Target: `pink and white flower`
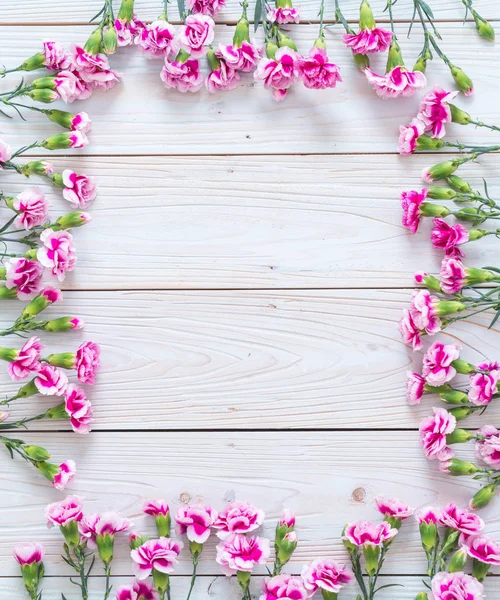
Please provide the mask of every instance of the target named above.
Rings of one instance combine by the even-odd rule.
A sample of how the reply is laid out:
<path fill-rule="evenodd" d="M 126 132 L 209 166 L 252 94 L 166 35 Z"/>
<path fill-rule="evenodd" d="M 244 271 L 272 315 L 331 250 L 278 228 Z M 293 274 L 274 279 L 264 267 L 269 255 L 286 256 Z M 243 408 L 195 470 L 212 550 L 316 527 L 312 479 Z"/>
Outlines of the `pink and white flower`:
<path fill-rule="evenodd" d="M 197 92 L 203 85 L 203 75 L 200 70 L 199 60 L 195 59 L 189 59 L 184 62 L 176 61 L 170 62 L 167 58 L 160 75 L 165 87 L 178 90 L 183 93 L 188 92 Z"/>
<path fill-rule="evenodd" d="M 391 31 L 388 31 L 378 27 L 371 29 L 368 28 L 360 30 L 357 34 L 351 34 L 347 33 L 343 35 L 343 39 L 346 46 L 350 48 L 353 54 L 363 54 L 363 55 L 387 51 L 391 44 L 393 35 Z"/>
<path fill-rule="evenodd" d="M 476 454 L 478 458 L 493 469 L 500 469 L 500 431 L 493 426 L 487 424 L 477 431 L 477 435 L 481 438 L 476 440 L 475 445 Z"/>
<path fill-rule="evenodd" d="M 0 138 L 0 170 L 2 170 L 1 162 L 2 163 L 9 162 L 12 156 L 12 151 L 11 147 Z"/>
<path fill-rule="evenodd" d="M 159 600 L 159 594 L 155 589 L 153 583 L 148 581 L 135 581 L 132 586 L 121 586 L 117 591 L 116 600 Z"/>
<path fill-rule="evenodd" d="M 92 414 L 93 410 L 90 401 L 87 400 L 85 392 L 80 388 L 73 384 L 69 384 L 66 389 L 65 394 L 65 409 L 70 419 L 70 423 L 74 432 L 81 434 L 85 434 L 89 433 L 91 429 L 90 425 L 92 421 Z"/>
<path fill-rule="evenodd" d="M 212 509 L 209 505 L 197 504 L 185 506 L 179 507 L 176 513 L 175 518 L 177 525 L 177 533 L 180 535 L 186 534 L 189 541 L 201 544 L 205 543 L 210 536 L 211 528 L 217 517 L 217 512 Z"/>
<path fill-rule="evenodd" d="M 49 528 L 56 526 L 62 527 L 66 526 L 72 522 L 80 522 L 83 517 L 83 511 L 82 498 L 78 496 L 74 496 L 70 495 L 61 501 L 50 504 L 46 507 L 45 516 L 47 520 L 47 524 Z"/>
<path fill-rule="evenodd" d="M 42 562 L 44 557 L 44 549 L 42 544 L 37 542 L 33 542 L 31 543 L 22 543 L 15 546 L 13 550 L 13 554 L 16 561 L 22 566 L 37 564 Z"/>
<path fill-rule="evenodd" d="M 485 373 L 475 373 L 470 376 L 468 397 L 471 403 L 477 406 L 485 406 L 489 404 L 495 394 L 499 393 L 498 387 L 498 383 L 500 380 L 500 370 L 495 369 Z"/>
<path fill-rule="evenodd" d="M 407 191 L 403 191 L 400 198 L 403 211 L 402 222 L 403 226 L 413 233 L 417 232 L 421 217 L 420 206 L 427 198 L 428 190 L 429 189 L 425 188 L 419 192 L 415 190 Z"/>
<path fill-rule="evenodd" d="M 205 81 L 207 90 L 211 93 L 215 93 L 218 91 L 228 91 L 234 89 L 238 84 L 240 80 L 240 74 L 223 59 L 219 57 L 219 64 L 218 68 L 211 71 Z"/>
<path fill-rule="evenodd" d="M 154 501 L 150 501 L 145 503 L 143 507 L 143 511 L 144 513 L 155 517 L 160 515 L 165 516 L 169 514 L 170 510 L 169 506 L 167 502 L 163 500 L 158 500 Z"/>
<path fill-rule="evenodd" d="M 414 514 L 414 509 L 413 509 L 398 499 L 386 499 L 381 496 L 375 498 L 376 506 L 379 512 L 385 516 L 403 520 L 408 518 Z"/>
<path fill-rule="evenodd" d="M 426 86 L 427 82 L 425 75 L 418 71 L 413 72 L 407 71 L 404 67 L 398 66 L 384 75 L 378 75 L 368 68 L 363 71 L 368 81 L 373 85 L 378 96 L 385 99 L 390 98 L 405 97 L 412 96 L 417 90 Z"/>
<path fill-rule="evenodd" d="M 439 523 L 441 513 L 432 507 L 425 507 L 416 511 L 415 516 L 419 524 L 424 523 L 429 524 L 433 523 L 434 525 Z"/>
<path fill-rule="evenodd" d="M 356 522 L 347 524 L 345 529 L 344 538 L 356 546 L 362 546 L 366 545 L 373 546 L 381 546 L 385 543 L 393 539 L 398 532 L 398 530 L 385 521 L 375 524 L 363 521 Z"/>
<path fill-rule="evenodd" d="M 500 566 L 500 545 L 493 539 L 480 535 L 482 536 L 475 536 L 468 538 L 464 546 L 470 557 L 486 564 Z"/>
<path fill-rule="evenodd" d="M 453 366 L 453 362 L 459 358 L 460 352 L 460 346 L 453 344 L 446 345 L 438 340 L 432 344 L 424 355 L 423 360 L 423 376 L 428 384 L 432 386 L 439 387 L 452 380 L 456 374 L 456 370 Z"/>
<path fill-rule="evenodd" d="M 438 572 L 431 581 L 432 595 L 432 600 L 483 600 L 483 593 L 484 587 L 477 579 L 462 572 L 449 573 L 445 572 Z"/>
<path fill-rule="evenodd" d="M 23 258 L 11 258 L 6 264 L 6 287 L 10 289 L 16 288 L 18 298 L 25 300 L 29 299 L 35 295 L 40 289 L 44 268 L 39 262 L 30 260 Z"/>
<path fill-rule="evenodd" d="M 213 17 L 217 15 L 225 5 L 226 0 L 186 0 L 186 7 L 193 13 L 197 13 Z"/>
<path fill-rule="evenodd" d="M 265 564 L 269 558 L 270 552 L 270 543 L 268 539 L 257 537 L 248 537 L 242 534 L 235 533 L 219 543 L 216 548 L 217 553 L 216 560 L 220 566 L 222 571 L 226 576 L 230 576 L 234 574 L 238 571 L 251 572 L 257 564 Z"/>
<path fill-rule="evenodd" d="M 98 344 L 90 341 L 88 341 L 81 344 L 77 350 L 75 358 L 75 368 L 77 372 L 77 377 L 81 383 L 93 385 L 95 382 L 95 378 L 100 368 L 100 348 Z"/>
<path fill-rule="evenodd" d="M 47 40 L 43 42 L 44 65 L 47 69 L 55 71 L 63 71 L 71 68 L 71 60 L 62 44 L 54 41 L 49 41 Z"/>
<path fill-rule="evenodd" d="M 308 590 L 310 598 L 317 590 L 324 590 L 333 594 L 338 594 L 345 585 L 349 583 L 353 578 L 353 573 L 344 565 L 330 559 L 319 558 L 314 560 L 310 565 L 304 565 L 301 576 L 305 587 Z"/>
<path fill-rule="evenodd" d="M 420 374 L 413 372 L 407 372 L 407 376 L 406 395 L 408 403 L 411 406 L 419 404 L 424 394 L 425 390 L 425 380 Z"/>
<path fill-rule="evenodd" d="M 186 18 L 185 25 L 181 28 L 179 36 L 179 41 L 182 47 L 187 50 L 192 58 L 200 58 L 206 54 L 208 46 L 213 42 L 215 25 L 213 19 L 209 16 L 201 14 L 191 14 Z"/>
<path fill-rule="evenodd" d="M 133 44 L 136 38 L 144 28 L 145 24 L 139 20 L 135 16 L 129 21 L 123 19 L 117 18 L 114 23 L 117 34 L 117 42 L 119 47 L 125 47 Z"/>
<path fill-rule="evenodd" d="M 443 292 L 452 295 L 461 291 L 467 282 L 467 271 L 460 259 L 456 257 L 450 256 L 444 258 L 441 265 L 440 274 L 441 281 L 440 285 Z"/>
<path fill-rule="evenodd" d="M 300 12 L 298 8 L 292 7 L 278 7 L 270 9 L 267 13 L 267 20 L 271 23 L 276 23 L 280 25 L 293 23 L 298 24 L 300 21 Z"/>
<path fill-rule="evenodd" d="M 431 132 L 432 137 L 441 139 L 446 135 L 445 124 L 451 123 L 452 119 L 451 110 L 449 104 L 459 93 L 459 91 L 448 92 L 438 87 L 426 95 L 421 102 L 417 118 L 424 123 L 426 131 Z"/>
<path fill-rule="evenodd" d="M 65 394 L 68 383 L 68 379 L 65 373 L 61 370 L 47 363 L 43 363 L 37 371 L 37 375 L 34 380 L 34 383 L 40 394 L 48 396 L 62 396 Z"/>
<path fill-rule="evenodd" d="M 81 46 L 75 46 L 73 52 L 73 62 L 75 70 L 79 77 L 83 82 L 88 84 L 93 88 L 106 90 L 112 88 L 115 84 L 119 82 L 119 75 L 111 69 L 108 59 L 104 54 L 93 55 L 87 52 Z M 80 95 L 80 99 L 85 98 Z"/>
<path fill-rule="evenodd" d="M 419 119 L 413 119 L 410 124 L 405 126 L 403 125 L 400 126 L 400 133 L 398 145 L 398 152 L 403 156 L 408 156 L 412 154 L 416 151 L 418 138 L 424 133 L 424 125 Z"/>
<path fill-rule="evenodd" d="M 447 460 L 453 456 L 453 451 L 447 446 L 447 435 L 452 434 L 456 427 L 456 418 L 446 410 L 442 408 L 433 408 L 434 415 L 423 419 L 420 425 L 420 437 L 422 446 L 427 457 L 430 461 L 436 459 L 440 461 Z"/>
<path fill-rule="evenodd" d="M 126 531 L 130 528 L 131 524 L 128 520 L 122 517 L 114 511 L 110 511 L 101 515 L 95 514 L 88 516 L 84 516 L 79 523 L 79 531 L 82 538 L 87 544 L 90 549 L 97 550 L 97 538 L 103 536 L 107 535 L 112 537 L 118 533 Z"/>
<path fill-rule="evenodd" d="M 71 103 L 75 100 L 82 100 L 88 98 L 88 87 L 82 81 L 78 75 L 68 70 L 66 71 L 62 71 L 58 73 L 54 80 L 55 84 L 55 89 L 63 101 L 67 103 Z"/>
<path fill-rule="evenodd" d="M 340 74 L 340 70 L 338 66 L 329 60 L 326 50 L 318 47 L 312 47 L 308 57 L 298 56 L 296 62 L 297 72 L 305 87 L 309 89 L 320 89 L 335 88 L 338 82 L 342 82 L 342 78 Z"/>
<path fill-rule="evenodd" d="M 76 474 L 76 463 L 72 460 L 68 460 L 59 465 L 58 471 L 54 476 L 52 482 L 52 486 L 56 489 L 61 491 L 65 489 L 69 483 L 73 480 Z"/>
<path fill-rule="evenodd" d="M 38 261 L 45 267 L 51 270 L 52 274 L 57 277 L 59 281 L 63 281 L 67 272 L 74 270 L 77 259 L 75 247 L 73 241 L 73 236 L 66 230 L 55 231 L 50 228 L 43 230 L 40 236 L 40 240 L 44 246 L 38 249 L 37 256 Z"/>
<path fill-rule="evenodd" d="M 411 315 L 416 326 L 419 330 L 424 331 L 430 335 L 436 334 L 441 330 L 442 324 L 438 314 L 439 299 L 431 295 L 428 290 L 418 290 L 413 293 L 411 301 L 410 310 Z"/>
<path fill-rule="evenodd" d="M 304 584 L 303 580 L 300 577 L 287 574 L 283 574 L 273 577 L 265 578 L 262 584 L 263 593 L 259 598 L 259 600 L 276 600 L 280 599 L 287 600 L 308 600 L 310 595 Z"/>
<path fill-rule="evenodd" d="M 244 502 L 235 501 L 227 504 L 225 508 L 219 513 L 216 520 L 214 521 L 213 526 L 217 531 L 217 536 L 221 539 L 225 539 L 234 533 L 249 533 L 261 526 L 264 521 L 265 516 L 264 512 L 251 504 Z"/>
<path fill-rule="evenodd" d="M 166 21 L 162 20 L 157 20 L 141 29 L 134 41 L 148 58 L 158 58 L 167 57 L 173 49 L 173 44 L 175 37 L 175 27 Z"/>
<path fill-rule="evenodd" d="M 37 337 L 31 337 L 21 348 L 18 352 L 16 359 L 9 364 L 9 374 L 14 381 L 20 381 L 30 376 L 31 374 L 39 371 L 41 367 L 40 360 L 41 356 L 41 352 L 44 347 Z"/>
<path fill-rule="evenodd" d="M 69 202 L 82 209 L 85 208 L 96 198 L 98 189 L 94 179 L 93 178 L 82 174 L 78 174 L 71 170 L 67 169 L 62 172 L 63 183 L 65 187 L 63 191 L 63 197 Z"/>
<path fill-rule="evenodd" d="M 161 538 L 149 540 L 138 548 L 131 551 L 131 557 L 134 562 L 133 567 L 136 578 L 141 581 L 149 577 L 154 569 L 159 572 L 168 574 L 173 572 L 175 566 L 178 562 L 178 556 L 183 546 L 182 542 L 177 542 L 169 538 L 161 537 Z"/>
<path fill-rule="evenodd" d="M 474 536 L 479 534 L 484 528 L 484 522 L 480 517 L 475 514 L 470 512 L 466 509 L 460 508 L 451 503 L 445 507 L 440 516 L 440 523 L 446 527 L 453 529 L 467 536 Z"/>
<path fill-rule="evenodd" d="M 263 57 L 259 62 L 256 70 L 254 74 L 255 79 L 264 81 L 264 87 L 273 89 L 273 98 L 277 101 L 281 101 L 285 98 L 287 91 L 296 79 L 298 74 L 296 63 L 297 59 L 296 52 L 285 46 L 279 48 L 276 52 L 274 58 Z"/>
<path fill-rule="evenodd" d="M 431 234 L 431 240 L 434 247 L 439 248 L 443 248 L 448 256 L 463 256 L 462 251 L 456 247 L 469 241 L 469 232 L 467 228 L 460 224 L 456 224 L 451 226 L 444 220 L 440 218 L 435 218 L 433 222 L 433 226 Z"/>
<path fill-rule="evenodd" d="M 279 527 L 286 527 L 291 529 L 295 526 L 296 520 L 295 515 L 292 510 L 288 508 L 284 508 L 278 524 Z"/>
<path fill-rule="evenodd" d="M 17 227 L 22 227 L 27 231 L 34 227 L 42 225 L 46 222 L 48 214 L 48 204 L 42 191 L 39 187 L 31 187 L 19 194 L 13 201 L 13 208 L 18 214 L 15 223 Z"/>
<path fill-rule="evenodd" d="M 91 128 L 92 122 L 89 116 L 86 112 L 81 112 L 76 114 L 71 121 L 70 128 L 74 131 L 81 131 L 86 134 Z"/>
<path fill-rule="evenodd" d="M 257 47 L 253 44 L 247 41 L 243 41 L 240 47 L 233 45 L 229 45 L 219 44 L 219 51 L 221 56 L 229 66 L 238 71 L 247 72 L 253 71 L 261 57 L 261 55 Z"/>
<path fill-rule="evenodd" d="M 404 343 L 413 347 L 414 350 L 420 350 L 422 347 L 422 331 L 417 327 L 409 310 L 404 309 L 402 317 L 399 322 L 398 326 L 403 339 Z"/>

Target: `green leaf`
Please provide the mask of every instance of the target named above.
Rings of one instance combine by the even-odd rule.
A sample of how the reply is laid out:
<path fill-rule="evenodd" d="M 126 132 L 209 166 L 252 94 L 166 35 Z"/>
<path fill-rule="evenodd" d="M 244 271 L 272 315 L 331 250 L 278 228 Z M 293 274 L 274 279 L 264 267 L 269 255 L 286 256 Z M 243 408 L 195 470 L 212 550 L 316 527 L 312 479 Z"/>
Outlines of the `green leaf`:
<path fill-rule="evenodd" d="M 488 329 L 490 329 L 495 325 L 497 321 L 500 317 L 500 309 L 496 312 L 495 316 L 489 326 Z"/>
<path fill-rule="evenodd" d="M 374 594 L 378 593 L 380 590 L 391 587 L 404 587 L 404 585 L 400 584 L 387 584 L 377 588 L 374 592 Z"/>
<path fill-rule="evenodd" d="M 490 266 L 486 266 L 481 268 L 484 268 L 482 269 L 490 270 L 495 272 L 500 273 L 500 269 L 495 267 Z"/>
<path fill-rule="evenodd" d="M 184 21 L 186 12 L 185 8 L 185 4 L 184 0 L 177 0 L 179 15 L 182 21 L 183 19 Z"/>
<path fill-rule="evenodd" d="M 258 30 L 260 23 L 262 15 L 262 0 L 256 0 L 255 10 L 254 15 L 254 29 L 255 33 Z"/>

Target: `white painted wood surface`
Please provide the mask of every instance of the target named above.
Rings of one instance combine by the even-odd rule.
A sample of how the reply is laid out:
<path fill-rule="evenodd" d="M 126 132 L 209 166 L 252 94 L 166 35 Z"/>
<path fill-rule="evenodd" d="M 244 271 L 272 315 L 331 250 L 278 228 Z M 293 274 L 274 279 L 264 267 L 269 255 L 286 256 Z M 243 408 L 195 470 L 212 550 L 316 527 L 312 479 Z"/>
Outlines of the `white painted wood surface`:
<path fill-rule="evenodd" d="M 377 493 L 400 497 L 416 506 L 468 501 L 476 486 L 469 480 L 444 476 L 421 456 L 416 428 L 433 404 L 432 397 L 413 410 L 404 401 L 404 373 L 419 360 L 408 353 L 398 336 L 396 322 L 409 297 L 414 270 L 436 271 L 441 255 L 430 248 L 427 228 L 413 239 L 401 228 L 398 196 L 401 189 L 420 186 L 420 170 L 445 156 L 396 157 L 397 128 L 415 113 L 419 97 L 393 102 L 377 99 L 341 43 L 339 26 L 328 32 L 330 54 L 340 65 L 345 82 L 335 90 L 317 94 L 297 87 L 284 104 L 273 104 L 269 93 L 249 77 L 231 94 L 183 96 L 165 91 L 158 76 L 162 62 L 148 61 L 129 48 L 111 62 L 125 77 L 119 88 L 71 108 L 87 110 L 95 122 L 86 156 L 53 159 L 58 170 L 70 165 L 97 177 L 102 192 L 92 209 L 93 224 L 75 233 L 79 252 L 78 270 L 65 281 L 65 303 L 50 314 L 75 313 L 87 322 L 84 332 L 42 337 L 52 351 L 70 349 L 84 339 L 95 339 L 103 346 L 103 370 L 91 395 L 96 413 L 95 432 L 86 438 L 67 432 L 66 424 L 39 424 L 25 439 L 48 446 L 57 460 L 78 456 L 78 477 L 68 491 L 84 495 L 90 511 L 115 508 L 152 532 L 139 510 L 144 499 L 165 496 L 175 508 L 182 500 L 205 500 L 220 508 L 226 499 L 245 498 L 262 506 L 268 515 L 263 533 L 270 535 L 282 505 L 297 511 L 300 546 L 288 570 L 299 573 L 302 563 L 322 554 L 346 560 L 338 537 L 346 520 L 377 518 L 372 503 Z M 61 497 L 26 465 L 3 456 L 0 501 L 0 598 L 22 599 L 22 590 L 10 549 L 17 540 L 42 539 L 48 550 L 45 600 L 56 600 L 67 588 L 58 532 L 44 528 L 44 505 Z M 101 0 L 26 0 L 21 4 L 0 0 L 0 62 L 11 67 L 39 49 L 39 39 L 50 37 L 66 43 L 86 40 L 88 18 L 100 8 Z M 473 23 L 461 24 L 463 5 L 457 0 L 434 2 L 445 51 L 473 77 L 477 95 L 457 103 L 487 122 L 499 122 L 497 49 L 477 37 Z M 385 600 L 411 600 L 420 589 L 425 566 L 414 524 L 405 526 L 385 567 L 385 583 L 404 583 L 406 590 L 386 589 Z M 499 358 L 498 327 L 489 331 L 485 315 L 454 326 L 443 338 L 462 344 L 466 359 Z M 201 565 L 202 576 L 194 600 L 236 598 L 235 584 L 217 576 L 212 542 Z M 17 121 L 0 120 L 0 135 L 16 147 L 54 133 L 54 127 L 31 113 L 28 126 Z M 303 0 L 303 24 L 291 28 L 300 50 L 307 51 L 317 32 L 317 1 Z M 499 157 L 487 157 L 463 170 L 476 186 L 499 175 Z M 471 264 L 478 266 L 498 261 L 497 239 L 467 249 Z M 493 143 L 493 133 L 451 125 L 452 139 Z M 407 22 L 397 26 L 409 66 L 420 49 L 419 31 L 406 41 Z M 447 69 L 436 61 L 429 69 L 429 83 L 453 87 Z M 184 597 L 191 565 L 185 552 L 173 583 Z M 128 552 L 122 539 L 114 570 L 119 577 L 131 574 Z M 500 538 L 498 502 L 484 512 L 489 534 Z M 11 408 L 17 417 L 49 406 L 37 397 Z M 3 172 L 0 185 L 6 193 L 17 193 L 28 183 Z M 496 1 L 476 0 L 475 8 L 488 19 L 500 19 Z M 155 0 L 137 0 L 141 17 L 154 19 L 160 3 Z M 238 1 L 230 0 L 218 21 L 232 24 L 239 15 Z M 1 304 L 0 327 L 12 320 L 19 304 Z M 409 20 L 411 0 L 398 0 L 396 18 Z M 14 390 L 3 369 L 0 373 L 1 397 Z M 355 21 L 358 2 L 343 0 L 343 11 Z M 229 40 L 233 30 L 220 24 L 217 39 Z M 54 213 L 63 209 L 62 200 L 50 190 Z M 382 2 L 373 1 L 376 17 L 386 21 Z M 500 422 L 498 406 L 489 407 L 490 422 Z M 19 80 L 15 75 L 0 82 L 0 92 Z M 497 587 L 495 580 L 486 587 L 492 599 Z M 100 581 L 94 583 L 92 600 L 97 600 Z"/>

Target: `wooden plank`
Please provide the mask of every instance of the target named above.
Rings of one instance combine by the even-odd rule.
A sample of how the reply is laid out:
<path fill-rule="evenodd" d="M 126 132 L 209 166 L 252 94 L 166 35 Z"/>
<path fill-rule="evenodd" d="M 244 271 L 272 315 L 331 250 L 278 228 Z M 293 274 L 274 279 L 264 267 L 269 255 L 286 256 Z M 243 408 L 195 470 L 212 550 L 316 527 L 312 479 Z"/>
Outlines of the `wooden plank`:
<path fill-rule="evenodd" d="M 49 314 L 76 314 L 86 322 L 85 330 L 74 334 L 41 335 L 51 352 L 69 351 L 86 338 L 101 342 L 103 352 L 103 369 L 96 387 L 89 392 L 95 407 L 96 428 L 117 429 L 306 428 L 417 428 L 421 419 L 430 413 L 436 398 L 427 398 L 419 408 L 409 408 L 404 397 L 405 374 L 408 369 L 420 367 L 420 356 L 411 354 L 401 341 L 396 323 L 409 300 L 410 290 L 386 291 L 375 290 L 318 292 L 225 292 L 147 293 L 143 292 L 67 293 L 63 307 L 52 309 Z M 488 317 L 479 314 L 472 321 L 455 323 L 443 338 L 462 345 L 464 358 L 477 363 L 484 358 L 498 359 L 498 326 L 487 331 Z M 39 413 L 50 406 L 53 399 L 36 398 L 12 404 L 13 415 L 20 417 Z M 11 396 L 19 387 L 8 380 L 4 364 L 0 376 L 2 395 Z M 15 315 L 11 307 L 2 307 L 1 324 L 11 323 Z M 499 422 L 500 411 L 497 403 L 487 409 L 491 422 Z M 485 422 L 483 417 L 466 421 L 469 428 Z M 67 428 L 66 424 L 48 422 L 48 429 Z M 18 339 L 6 338 L 1 343 L 18 347 Z"/>
<path fill-rule="evenodd" d="M 35 0 L 27 0 L 18 6 L 13 5 L 11 0 L 0 0 L 0 24 L 48 23 L 55 24 L 78 23 L 85 24 L 102 8 L 103 0 L 88 0 L 84 3 L 76 3 L 69 0 L 43 0 L 43 10 L 40 10 L 40 3 Z M 464 7 L 456 0 L 445 0 L 430 3 L 437 20 L 456 20 L 461 21 L 464 17 Z M 137 0 L 136 5 L 137 14 L 144 20 L 154 20 L 158 15 L 161 4 L 158 0 Z M 241 8 L 238 0 L 228 0 L 224 9 L 217 17 L 218 22 L 234 22 L 241 15 Z M 302 21 L 317 20 L 319 5 L 317 0 L 301 0 L 294 3 L 301 8 Z M 473 7 L 484 17 L 490 19 L 498 19 L 498 12 L 494 0 L 476 0 Z M 411 0 L 401 0 L 395 8 L 395 19 L 410 21 L 413 7 Z M 344 1 L 340 4 L 347 19 L 357 21 L 359 2 Z M 382 11 L 385 5 L 382 1 L 372 3 L 375 15 L 380 22 L 387 21 L 387 14 Z M 178 21 L 177 5 L 173 2 L 168 9 L 172 21 Z M 333 20 L 333 2 L 326 8 L 326 19 Z M 254 6 L 252 2 L 250 9 L 252 16 Z M 113 3 L 117 7 L 121 4 L 117 1 Z"/>
<path fill-rule="evenodd" d="M 101 188 L 99 199 L 89 208 L 95 220 L 88 226 L 74 233 L 79 255 L 78 268 L 65 279 L 64 287 L 69 289 L 330 288 L 352 288 L 413 286 L 413 274 L 417 271 L 438 272 L 443 253 L 430 245 L 430 222 L 425 223 L 418 235 L 412 236 L 401 226 L 400 190 L 421 187 L 420 172 L 426 166 L 446 158 L 419 156 L 411 159 L 377 156 L 213 157 L 207 158 L 185 157 L 112 158 L 55 160 L 57 170 L 72 167 L 95 176 Z M 500 161 L 495 155 L 463 167 L 460 171 L 480 190 L 483 176 L 488 180 L 492 197 L 499 196 Z M 473 266 L 497 264 L 499 241 L 493 237 L 467 245 L 468 262 Z M 2 173 L 5 194 L 17 194 L 28 185 L 41 183 L 35 177 L 29 182 L 16 174 Z M 44 185 L 56 215 L 70 208 L 57 189 Z M 7 218 L 7 209 L 0 207 L 0 219 Z"/>
<path fill-rule="evenodd" d="M 166 91 L 159 77 L 162 62 L 147 60 L 131 48 L 113 58 L 113 65 L 125 75 L 123 84 L 105 94 L 97 94 L 87 102 L 73 105 L 85 109 L 94 120 L 90 146 L 81 152 L 88 154 L 169 154 L 282 154 L 394 152 L 400 123 L 407 123 L 418 108 L 418 97 L 391 101 L 377 98 L 363 75 L 355 69 L 350 53 L 340 41 L 340 29 L 327 30 L 331 54 L 341 68 L 345 82 L 334 90 L 314 91 L 297 84 L 284 104 L 274 102 L 269 91 L 249 75 L 242 78 L 240 86 L 231 93 L 212 95 L 205 91 L 187 95 Z M 443 24 L 443 50 L 474 79 L 476 93 L 473 98 L 461 100 L 459 104 L 484 121 L 494 123 L 498 116 L 496 99 L 500 93 L 500 82 L 491 66 L 495 56 L 491 45 L 470 32 L 465 44 L 463 26 L 458 24 Z M 4 27 L 0 39 L 0 54 L 7 67 L 13 67 L 39 48 L 39 40 L 51 35 L 62 42 L 83 41 L 91 28 L 79 26 L 55 29 L 47 26 L 33 27 Z M 42 114 L 28 115 L 29 128 L 18 119 L 1 121 L 0 132 L 14 147 L 30 143 L 54 130 Z M 464 142 L 494 143 L 494 133 L 459 127 L 452 128 L 452 140 L 457 136 Z M 302 25 L 293 30 L 300 51 L 307 52 L 317 34 L 317 25 Z M 442 63 L 435 63 L 429 70 L 429 85 L 453 86 L 448 70 Z M 409 65 L 420 51 L 422 39 L 419 33 L 402 45 Z M 216 37 L 222 41 L 231 39 L 231 28 L 220 26 Z M 1 81 L 0 91 L 10 89 L 19 77 L 11 76 Z M 375 57 L 373 65 L 376 71 L 384 68 L 384 57 Z M 397 27 L 402 39 L 406 37 L 406 25 Z"/>
<path fill-rule="evenodd" d="M 206 598 L 217 598 L 217 600 L 235 600 L 240 590 L 235 578 L 202 576 L 198 579 L 191 598 L 195 600 L 206 600 Z M 400 588 L 388 588 L 384 593 L 384 599 L 389 600 L 400 600 L 403 592 L 405 598 L 413 598 L 420 591 L 425 590 L 420 577 L 381 577 L 381 584 L 394 583 L 404 587 L 404 591 Z M 65 579 L 55 578 L 45 578 L 43 588 L 43 600 L 60 600 L 62 591 L 70 598 L 70 594 L 78 590 Z M 25 592 L 21 579 L 17 578 L 0 578 L 0 594 L 6 598 L 20 600 Z M 190 577 L 172 576 L 172 596 L 182 598 L 187 595 L 189 589 Z M 89 600 L 101 600 L 104 588 L 102 580 L 97 582 L 94 577 L 89 588 L 90 593 Z M 354 600 L 356 593 L 354 584 L 342 590 L 342 600 Z M 489 597 L 493 594 L 498 584 L 497 580 L 489 577 L 484 586 Z M 253 596 L 257 599 L 263 577 L 255 577 L 252 581 L 251 587 Z M 121 585 L 130 585 L 130 578 L 112 578 L 113 589 L 115 590 Z"/>
<path fill-rule="evenodd" d="M 373 505 L 374 496 L 382 493 L 389 497 L 399 496 L 416 507 L 453 501 L 464 506 L 478 485 L 468 478 L 454 478 L 439 473 L 436 465 L 425 460 L 418 445 L 416 432 L 308 432 L 245 432 L 95 433 L 88 438 L 67 434 L 51 435 L 50 444 L 55 461 L 72 456 L 77 459 L 79 475 L 67 491 L 85 497 L 88 512 L 96 512 L 113 508 L 134 521 L 134 530 L 154 535 L 154 524 L 140 513 L 145 499 L 166 497 L 174 511 L 183 502 L 204 501 L 219 509 L 230 499 L 245 499 L 263 508 L 267 516 L 262 535 L 272 536 L 276 520 L 284 505 L 295 511 L 298 519 L 297 530 L 300 542 L 290 570 L 299 570 L 303 563 L 324 555 L 344 559 L 345 551 L 339 539 L 346 521 L 379 519 Z M 49 574 L 62 574 L 66 572 L 59 555 L 61 548 L 60 532 L 46 529 L 43 516 L 46 503 L 61 499 L 61 494 L 33 475 L 32 468 L 17 461 L 5 460 L 2 469 L 3 492 L 0 498 L 0 570 L 4 576 L 17 575 L 17 568 L 11 557 L 12 543 L 36 539 L 45 544 Z M 413 519 L 401 532 L 385 570 L 389 574 L 419 574 L 425 572 L 426 561 L 420 546 L 418 529 Z M 123 538 L 115 553 L 114 575 L 129 575 L 131 571 L 127 542 Z M 214 575 L 219 572 L 215 562 L 215 540 L 208 540 L 199 573 Z M 498 505 L 494 503 L 481 513 L 487 524 L 488 535 L 500 537 Z M 188 551 L 182 553 L 177 574 L 190 574 L 191 566 Z M 47 435 L 30 433 L 26 439 L 32 443 L 48 444 Z"/>

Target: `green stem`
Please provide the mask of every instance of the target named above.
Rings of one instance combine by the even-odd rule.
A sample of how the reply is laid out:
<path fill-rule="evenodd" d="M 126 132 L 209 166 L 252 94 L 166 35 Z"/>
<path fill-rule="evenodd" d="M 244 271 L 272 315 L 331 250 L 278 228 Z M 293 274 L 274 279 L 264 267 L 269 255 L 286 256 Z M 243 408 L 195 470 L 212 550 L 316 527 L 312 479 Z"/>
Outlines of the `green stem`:
<path fill-rule="evenodd" d="M 191 595 L 194 588 L 195 583 L 197 575 L 197 569 L 199 560 L 197 556 L 193 556 L 193 569 L 190 586 L 188 594 L 186 600 L 190 600 Z"/>
<path fill-rule="evenodd" d="M 110 585 L 111 569 L 111 564 L 109 563 L 110 564 L 105 564 L 104 568 L 105 572 L 105 589 L 104 600 L 108 600 L 112 590 L 112 585 Z"/>
<path fill-rule="evenodd" d="M 345 29 L 347 33 L 352 34 L 354 33 L 353 29 L 350 27 L 342 12 L 340 8 L 339 0 L 335 0 L 335 12 L 336 20 L 337 22 L 341 22 Z"/>
<path fill-rule="evenodd" d="M 481 121 L 476 121 L 472 120 L 471 119 L 470 124 L 473 124 L 479 127 L 482 127 L 487 128 L 494 131 L 500 131 L 500 127 L 493 125 L 488 125 Z"/>
<path fill-rule="evenodd" d="M 394 35 L 395 31 L 394 21 L 393 14 L 393 0 L 388 0 L 386 9 L 387 8 L 390 19 L 391 30 Z"/>
<path fill-rule="evenodd" d="M 324 36 L 324 18 L 325 0 L 321 0 L 320 8 L 319 13 L 319 19 L 320 23 L 319 32 L 319 36 L 317 37 L 323 38 Z"/>
<path fill-rule="evenodd" d="M 435 39 L 433 35 L 429 33 L 428 36 L 431 43 L 433 47 L 437 54 L 450 69 L 453 68 L 453 65 L 446 55 L 442 52 Z"/>

